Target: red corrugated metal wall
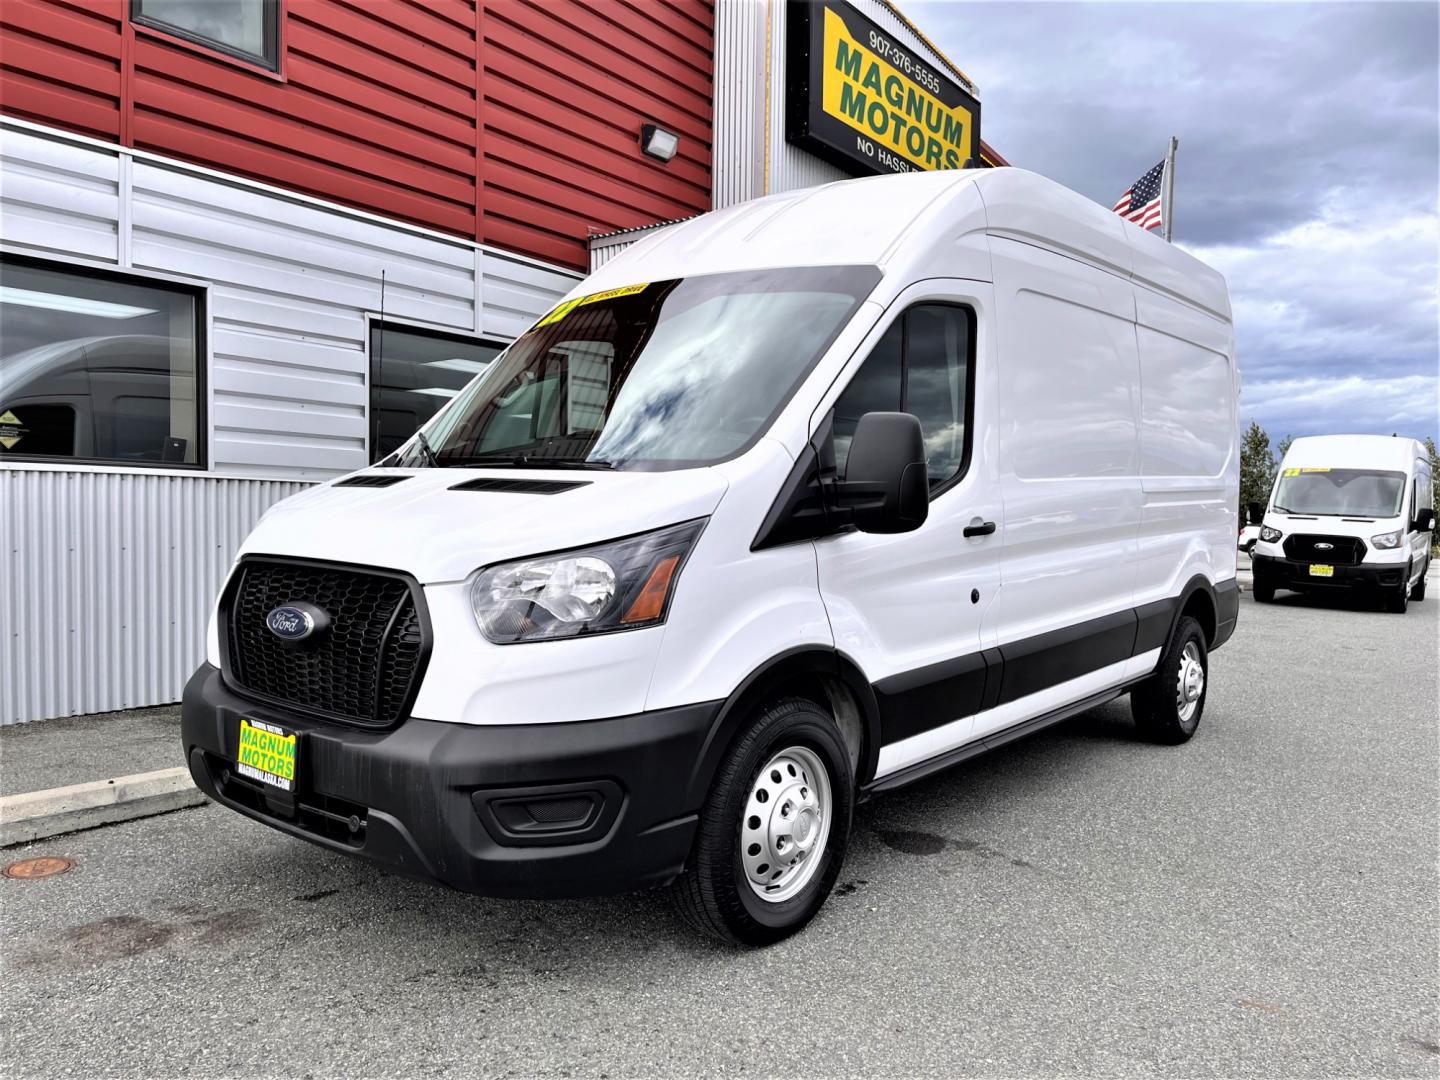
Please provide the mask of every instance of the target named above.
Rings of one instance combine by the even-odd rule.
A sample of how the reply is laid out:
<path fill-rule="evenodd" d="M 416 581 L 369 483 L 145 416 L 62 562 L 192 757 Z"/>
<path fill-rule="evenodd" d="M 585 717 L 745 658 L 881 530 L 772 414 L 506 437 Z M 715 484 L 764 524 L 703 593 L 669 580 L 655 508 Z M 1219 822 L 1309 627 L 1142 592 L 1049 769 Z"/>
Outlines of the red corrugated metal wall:
<path fill-rule="evenodd" d="M 185 159 L 572 266 L 586 266 L 586 235 L 696 213 L 709 208 L 714 13 L 711 0 L 471 0 L 282 0 L 278 76 L 128 21 L 128 0 L 0 0 L 0 112 Z M 681 154 L 666 166 L 639 154 L 639 128 L 656 122 L 681 134 Z"/>

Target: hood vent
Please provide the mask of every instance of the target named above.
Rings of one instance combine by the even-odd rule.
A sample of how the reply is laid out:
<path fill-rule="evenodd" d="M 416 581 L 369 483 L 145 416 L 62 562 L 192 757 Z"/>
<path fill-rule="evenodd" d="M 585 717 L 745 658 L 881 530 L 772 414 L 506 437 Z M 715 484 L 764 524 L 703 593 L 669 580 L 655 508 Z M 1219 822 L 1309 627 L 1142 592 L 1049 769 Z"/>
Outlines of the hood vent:
<path fill-rule="evenodd" d="M 399 476 L 375 474 L 368 474 L 343 479 L 335 482 L 332 487 L 352 487 L 381 488 L 388 487 L 410 478 L 403 475 Z"/>
<path fill-rule="evenodd" d="M 590 481 L 559 481 L 536 479 L 519 479 L 484 477 L 453 485 L 448 489 L 454 491 L 480 491 L 525 494 L 552 495 L 576 488 L 589 485 Z"/>

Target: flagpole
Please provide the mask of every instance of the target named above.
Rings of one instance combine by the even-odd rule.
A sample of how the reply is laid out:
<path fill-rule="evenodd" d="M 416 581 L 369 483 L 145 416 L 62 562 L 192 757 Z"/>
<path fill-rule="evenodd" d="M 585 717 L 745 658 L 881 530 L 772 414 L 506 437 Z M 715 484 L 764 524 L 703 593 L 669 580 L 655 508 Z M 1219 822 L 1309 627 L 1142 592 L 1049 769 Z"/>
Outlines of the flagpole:
<path fill-rule="evenodd" d="M 1162 193 L 1163 201 L 1162 211 L 1163 223 L 1163 238 L 1168 242 L 1172 240 L 1173 222 L 1174 174 L 1176 152 L 1178 148 L 1178 137 L 1171 136 L 1170 142 L 1165 164 Z"/>

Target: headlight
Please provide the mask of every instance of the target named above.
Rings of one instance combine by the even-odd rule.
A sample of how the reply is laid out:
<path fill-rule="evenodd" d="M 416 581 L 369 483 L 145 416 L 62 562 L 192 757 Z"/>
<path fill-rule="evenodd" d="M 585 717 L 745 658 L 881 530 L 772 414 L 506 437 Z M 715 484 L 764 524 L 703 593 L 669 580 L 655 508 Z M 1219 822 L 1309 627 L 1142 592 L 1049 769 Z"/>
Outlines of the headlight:
<path fill-rule="evenodd" d="M 1283 536 L 1282 532 L 1267 525 L 1262 525 L 1259 534 L 1260 540 L 1267 543 L 1275 543 L 1280 541 Z"/>
<path fill-rule="evenodd" d="M 1372 536 L 1371 543 L 1375 548 L 1385 550 L 1400 548 L 1404 533 L 1403 529 L 1394 531 Z"/>
<path fill-rule="evenodd" d="M 679 573 L 705 522 L 699 520 L 618 541 L 564 553 L 491 566 L 478 572 L 471 586 L 471 602 L 479 628 L 490 642 L 505 644 L 634 629 L 663 623 Z"/>

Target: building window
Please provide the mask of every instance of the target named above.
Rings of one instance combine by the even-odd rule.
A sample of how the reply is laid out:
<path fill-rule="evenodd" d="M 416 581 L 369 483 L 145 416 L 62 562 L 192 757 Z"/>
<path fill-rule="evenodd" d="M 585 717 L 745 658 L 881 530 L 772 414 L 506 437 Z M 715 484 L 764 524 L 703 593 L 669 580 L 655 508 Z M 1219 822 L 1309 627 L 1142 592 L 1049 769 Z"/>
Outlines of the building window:
<path fill-rule="evenodd" d="M 484 371 L 505 346 L 476 338 L 428 331 L 377 321 L 371 323 L 370 342 L 371 374 L 371 461 L 378 461 L 404 444 L 432 416 L 478 374 Z"/>
<path fill-rule="evenodd" d="M 196 43 L 262 66 L 272 71 L 278 70 L 278 42 L 279 0 L 131 0 L 131 17 L 134 22 L 159 29 Z"/>
<path fill-rule="evenodd" d="M 126 464 L 203 465 L 201 444 L 203 390 L 200 377 L 202 296 L 199 291 L 143 279 L 6 256 L 0 260 L 0 458 L 57 458 Z"/>

